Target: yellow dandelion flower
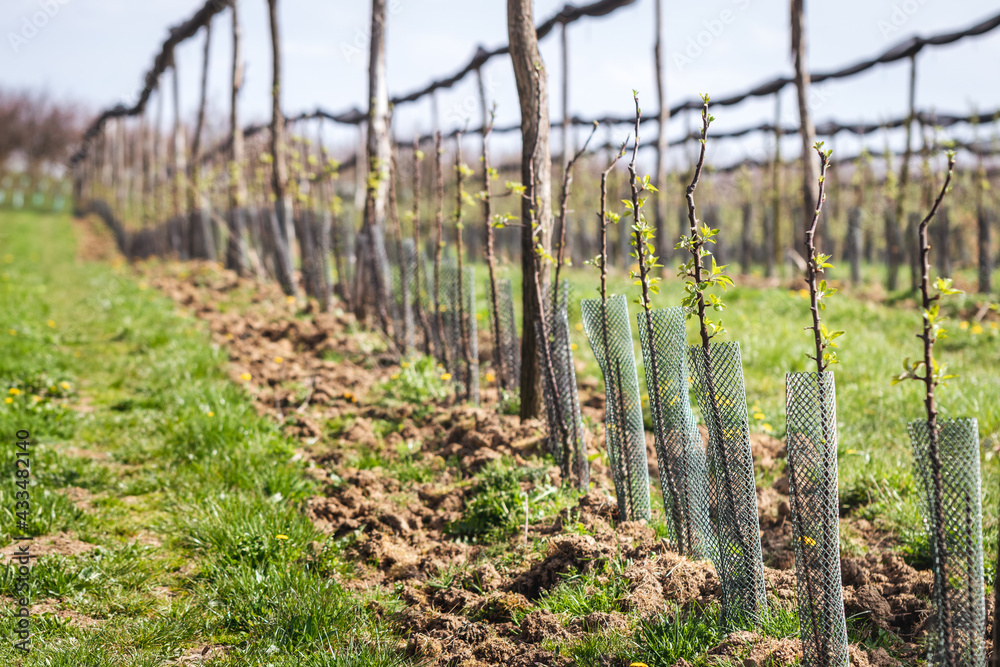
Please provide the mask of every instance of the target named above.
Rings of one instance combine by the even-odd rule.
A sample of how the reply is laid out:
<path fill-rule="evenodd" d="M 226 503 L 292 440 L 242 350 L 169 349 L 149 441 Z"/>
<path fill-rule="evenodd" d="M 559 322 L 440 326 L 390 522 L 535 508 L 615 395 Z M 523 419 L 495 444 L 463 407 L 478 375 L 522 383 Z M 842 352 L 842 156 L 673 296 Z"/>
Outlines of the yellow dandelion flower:
<path fill-rule="evenodd" d="M 855 454 L 856 452 L 856 450 L 852 449 L 847 449 L 845 453 L 850 455 L 851 454 Z"/>
<path fill-rule="evenodd" d="M 352 396 L 351 398 L 351 402 L 353 403 L 357 403 L 358 401 L 358 399 L 356 397 Z"/>
<path fill-rule="evenodd" d="M 451 380 L 452 379 L 452 375 L 451 374 L 446 372 L 447 373 L 443 373 L 440 377 L 441 380 L 446 382 Z"/>
<path fill-rule="evenodd" d="M 634 662 L 629 665 L 629 667 L 647 667 L 649 666 L 644 663 L 640 662 Z"/>
<path fill-rule="evenodd" d="M 491 383 L 495 381 L 495 377 L 493 373 L 491 373 L 487 372 L 485 375 L 485 379 L 487 383 Z"/>
<path fill-rule="evenodd" d="M 801 536 L 800 541 L 804 544 L 808 546 L 815 546 L 816 544 L 815 540 L 808 536 Z"/>
<path fill-rule="evenodd" d="M 21 393 L 20 389 L 16 388 L 10 388 L 8 393 L 12 396 L 15 396 L 20 394 Z"/>
<path fill-rule="evenodd" d="M 227 333 L 226 332 L 225 337 L 228 340 L 232 340 L 234 339 L 234 335 L 231 333 Z"/>
<path fill-rule="evenodd" d="M 584 328 L 582 323 L 578 323 L 575 325 L 575 329 L 578 331 L 583 331 Z"/>
<path fill-rule="evenodd" d="M 978 335 L 983 333 L 983 327 L 978 323 L 976 323 L 971 326 L 971 334 Z"/>
<path fill-rule="evenodd" d="M 961 321 L 959 325 L 959 328 L 964 331 L 964 330 L 968 330 L 971 324 L 967 321 Z"/>
<path fill-rule="evenodd" d="M 49 391 L 53 393 L 57 391 L 57 389 L 56 385 L 52 385 L 51 387 L 50 385 Z"/>
<path fill-rule="evenodd" d="M 279 364 L 283 363 L 284 359 L 280 356 L 277 356 L 273 358 L 274 363 Z"/>
<path fill-rule="evenodd" d="M 207 414 L 208 417 L 214 417 L 215 415 L 214 411 L 208 411 Z"/>
<path fill-rule="evenodd" d="M 148 285 L 144 282 L 140 282 L 138 285 L 138 289 L 141 291 L 144 291 L 148 289 Z"/>
<path fill-rule="evenodd" d="M 296 297 L 290 295 L 286 297 L 286 303 L 290 304 L 294 304 L 296 301 Z"/>
<path fill-rule="evenodd" d="M 245 372 L 240 375 L 240 379 L 244 381 L 249 381 L 252 379 L 252 375 L 247 372 Z"/>
<path fill-rule="evenodd" d="M 55 328 L 57 326 L 56 325 L 55 321 L 50 319 L 50 320 L 47 321 L 47 326 L 51 328 Z"/>
<path fill-rule="evenodd" d="M 286 535 L 282 534 L 277 534 L 276 536 L 275 534 L 275 539 L 282 540 L 287 540 L 290 538 Z"/>
<path fill-rule="evenodd" d="M 410 366 L 409 362 L 404 361 L 400 364 L 402 368 L 407 368 Z"/>
<path fill-rule="evenodd" d="M 64 390 L 69 390 L 71 385 L 67 382 L 61 382 L 60 385 Z"/>
<path fill-rule="evenodd" d="M 766 418 L 765 417 L 764 413 L 760 412 L 755 412 L 752 417 L 756 420 L 763 420 Z"/>
<path fill-rule="evenodd" d="M 773 426 L 768 423 L 764 423 L 760 426 L 764 431 L 769 433 L 773 432 Z"/>
<path fill-rule="evenodd" d="M 391 380 L 397 380 L 400 376 L 400 374 L 398 373 L 394 373 L 396 374 L 391 375 Z"/>
<path fill-rule="evenodd" d="M 997 323 L 999 322 L 992 321 L 994 322 L 990 322 L 990 327 L 993 331 L 994 330 L 1000 329 L 1000 324 Z"/>
<path fill-rule="evenodd" d="M 809 290 L 805 289 L 799 289 L 798 292 L 799 297 L 804 298 L 809 298 L 810 295 Z"/>
<path fill-rule="evenodd" d="M 578 345 L 575 343 L 571 343 L 570 347 L 571 349 L 571 350 L 575 351 L 578 349 Z"/>
<path fill-rule="evenodd" d="M 9 329 L 9 335 L 13 336 L 17 335 L 17 334 L 16 330 L 12 329 Z"/>
<path fill-rule="evenodd" d="M 43 399 L 41 397 L 37 395 L 33 395 L 31 399 L 35 402 L 39 402 Z"/>
<path fill-rule="evenodd" d="M 13 402 L 13 398 L 8 397 L 4 399 L 4 400 L 6 404 L 12 404 Z"/>

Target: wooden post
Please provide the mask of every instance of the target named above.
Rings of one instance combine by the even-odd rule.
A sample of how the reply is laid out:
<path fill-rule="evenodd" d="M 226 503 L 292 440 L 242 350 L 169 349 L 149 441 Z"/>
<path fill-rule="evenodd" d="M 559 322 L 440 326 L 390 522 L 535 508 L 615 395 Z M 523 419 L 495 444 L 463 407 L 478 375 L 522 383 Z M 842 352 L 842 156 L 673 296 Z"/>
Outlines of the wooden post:
<path fill-rule="evenodd" d="M 901 165 L 895 205 L 895 219 L 897 224 L 902 224 L 907 211 L 905 206 L 909 182 L 910 160 L 912 153 L 912 131 L 915 108 L 916 54 L 910 54 L 910 72 L 908 94 L 908 113 L 906 123 L 906 137 L 903 157 Z M 908 229 L 906 235 L 906 252 L 911 270 L 911 289 L 915 291 L 919 288 L 919 271 L 920 267 L 919 258 L 914 255 L 919 252 L 919 242 L 912 238 L 913 233 Z M 901 249 L 895 247 L 890 250 L 895 261 L 891 261 L 889 279 L 891 285 L 888 289 L 895 289 L 896 279 L 895 275 L 901 255 Z"/>
<path fill-rule="evenodd" d="M 247 194 L 243 171 L 244 153 L 244 136 L 240 121 L 238 102 L 239 93 L 242 87 L 244 66 L 242 48 L 242 30 L 239 19 L 239 0 L 232 0 L 232 31 L 233 53 L 230 104 L 230 133 L 231 147 L 229 159 L 229 181 L 228 196 L 229 200 L 228 235 L 226 258 L 226 266 L 241 276 L 245 274 L 247 266 L 247 251 L 245 238 Z"/>
<path fill-rule="evenodd" d="M 189 172 L 188 207 L 190 212 L 194 243 L 192 250 L 193 256 L 214 261 L 217 257 L 211 220 L 208 212 L 204 208 L 207 202 L 200 189 L 201 183 L 201 145 L 207 100 L 207 87 L 211 40 L 211 21 L 205 24 L 205 36 L 199 104 L 196 124 L 192 144 Z"/>
<path fill-rule="evenodd" d="M 655 0 L 654 23 L 654 58 L 658 106 L 658 135 L 656 145 L 657 153 L 654 176 L 654 185 L 659 190 L 654 200 L 656 235 L 655 254 L 664 258 L 672 247 L 667 229 L 668 206 L 669 202 L 668 192 L 667 157 L 669 147 L 667 133 L 670 111 L 667 102 L 665 73 L 663 65 L 662 12 L 662 0 Z"/>
<path fill-rule="evenodd" d="M 275 267 L 278 281 L 286 295 L 295 296 L 298 291 L 294 278 L 291 251 L 294 234 L 290 218 L 291 214 L 291 203 L 288 196 L 287 187 L 288 177 L 285 150 L 285 122 L 281 107 L 280 95 L 281 81 L 281 50 L 277 18 L 277 0 L 268 0 L 272 54 L 272 115 L 271 122 L 272 190 L 275 197 L 274 213 L 271 217 L 272 234 L 275 245 Z"/>
<path fill-rule="evenodd" d="M 173 219 L 171 223 L 175 231 L 172 240 L 173 250 L 178 253 L 180 259 L 187 259 L 189 255 L 188 230 L 185 192 L 187 187 L 186 172 L 186 154 L 184 130 L 181 119 L 179 95 L 179 78 L 176 61 L 172 63 L 173 104 L 174 108 L 173 149 L 174 182 L 173 187 Z"/>
<path fill-rule="evenodd" d="M 780 216 L 781 158 L 781 100 L 780 90 L 775 92 L 774 140 L 775 145 L 771 172 L 771 240 L 771 245 L 765 272 L 766 277 L 772 277 L 777 269 L 778 274 L 783 274 L 783 263 Z"/>
<path fill-rule="evenodd" d="M 816 163 L 817 156 L 813 148 L 815 141 L 815 131 L 810 115 L 808 101 L 808 91 L 810 84 L 810 76 L 806 63 L 805 23 L 804 18 L 804 0 L 792 0 L 791 8 L 792 16 L 792 47 L 795 69 L 795 82 L 798 101 L 800 136 L 802 145 L 801 156 L 803 169 L 802 192 L 802 213 L 807 220 L 811 219 L 818 196 L 818 187 Z M 796 251 L 804 250 L 800 245 Z"/>

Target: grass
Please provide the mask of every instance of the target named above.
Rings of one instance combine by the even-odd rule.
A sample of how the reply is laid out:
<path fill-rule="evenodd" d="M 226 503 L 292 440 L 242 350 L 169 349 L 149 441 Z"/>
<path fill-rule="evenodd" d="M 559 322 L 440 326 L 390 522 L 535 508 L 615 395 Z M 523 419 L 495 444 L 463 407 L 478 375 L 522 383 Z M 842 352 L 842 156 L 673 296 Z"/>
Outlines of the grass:
<path fill-rule="evenodd" d="M 8 641 L 0 645 L 0 660 L 26 665 L 160 665 L 210 645 L 224 648 L 209 662 L 216 665 L 396 665 L 408 662 L 398 649 L 398 630 L 341 589 L 330 575 L 344 570 L 340 545 L 318 534 L 299 509 L 315 488 L 293 457 L 295 444 L 282 435 L 277 425 L 257 415 L 249 397 L 223 374 L 226 355 L 211 344 L 204 327 L 126 275 L 124 266 L 77 261 L 73 230 L 67 217 L 4 213 L 0 234 L 0 314 L 0 390 L 13 400 L 0 403 L 0 432 L 9 444 L 18 428 L 32 431 L 31 509 L 28 532 L 39 540 L 66 532 L 94 548 L 41 557 L 32 572 L 34 604 L 46 599 L 55 609 L 91 619 L 81 628 L 49 614 L 35 616 L 33 652 L 23 657 Z M 9 544 L 14 525 L 13 481 L 0 486 L 0 543 Z M 13 568 L 0 567 L 0 591 L 4 624 L 13 620 Z M 59 490 L 77 486 L 88 500 L 80 507 Z"/>

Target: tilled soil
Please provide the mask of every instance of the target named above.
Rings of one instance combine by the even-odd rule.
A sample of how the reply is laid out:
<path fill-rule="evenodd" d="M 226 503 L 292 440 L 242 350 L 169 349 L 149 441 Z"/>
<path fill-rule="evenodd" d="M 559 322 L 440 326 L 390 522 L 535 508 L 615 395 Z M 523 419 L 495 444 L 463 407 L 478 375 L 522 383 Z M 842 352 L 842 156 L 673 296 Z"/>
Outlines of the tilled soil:
<path fill-rule="evenodd" d="M 364 333 L 350 315 L 325 313 L 287 301 L 276 287 L 241 278 L 212 264 L 186 264 L 183 268 L 158 264 L 139 268 L 150 282 L 208 324 L 214 341 L 228 351 L 232 380 L 246 385 L 261 412 L 270 414 L 300 439 L 309 474 L 324 484 L 324 493 L 309 500 L 307 514 L 324 533 L 350 540 L 345 554 L 355 568 L 340 584 L 358 592 L 378 586 L 397 591 L 405 609 L 394 612 L 407 637 L 406 651 L 437 665 L 570 665 L 571 660 L 548 647 L 587 633 L 632 634 L 640 618 L 654 618 L 670 609 L 688 610 L 719 600 L 720 584 L 712 564 L 679 557 L 646 523 L 619 522 L 610 476 L 597 457 L 592 464 L 592 489 L 553 521 L 532 524 L 505 545 L 505 557 L 497 558 L 497 549 L 462 541 L 447 531 L 477 489 L 467 481 L 491 461 L 505 457 L 521 463 L 544 451 L 543 424 L 444 400 L 417 419 L 411 406 L 382 402 L 375 388 L 398 370 L 398 362 L 372 332 Z M 883 649 L 868 651 L 852 646 L 852 665 L 879 667 L 918 660 L 930 613 L 931 572 L 915 570 L 895 554 L 874 550 L 866 556 L 842 559 L 845 610 L 857 632 L 874 639 L 883 630 L 899 637 L 896 660 Z M 773 484 L 757 489 L 768 594 L 772 605 L 791 607 L 797 603 L 787 479 L 779 474 Z M 613 612 L 596 612 L 568 622 L 538 606 L 539 599 L 570 575 L 581 574 L 619 578 L 626 592 Z M 780 665 L 802 658 L 798 638 L 777 639 L 740 631 L 709 651 L 721 664 Z M 414 449 L 422 463 L 437 471 L 433 482 L 403 484 L 380 468 L 358 469 L 351 465 L 359 451 L 372 450 L 389 461 L 401 448 Z M 751 442 L 758 476 L 783 470 L 784 442 L 755 433 Z M 592 379 L 581 379 L 583 412 L 600 424 L 605 404 Z M 853 531 L 872 545 L 892 544 L 891 536 L 866 523 Z M 351 425 L 332 438 L 324 425 L 347 416 Z M 405 425 L 381 438 L 374 424 L 385 419 Z M 605 446 L 600 426 L 590 439 L 591 455 Z M 234 290 L 251 296 L 242 308 L 230 306 Z M 651 479 L 658 480 L 651 436 L 648 440 Z M 549 484 L 560 484 L 558 467 L 546 471 Z M 495 405 L 495 390 L 485 388 L 484 404 Z M 479 347 L 488 361 L 488 339 Z M 529 547 L 540 537 L 543 550 Z"/>

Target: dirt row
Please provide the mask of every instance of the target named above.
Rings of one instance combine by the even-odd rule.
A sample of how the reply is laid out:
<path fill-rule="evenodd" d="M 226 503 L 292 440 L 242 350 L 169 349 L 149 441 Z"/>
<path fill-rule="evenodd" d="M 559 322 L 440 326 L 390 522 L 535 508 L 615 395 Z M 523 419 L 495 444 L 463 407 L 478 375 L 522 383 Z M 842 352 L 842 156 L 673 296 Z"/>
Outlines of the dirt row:
<path fill-rule="evenodd" d="M 619 522 L 609 472 L 595 458 L 590 492 L 552 521 L 527 525 L 525 534 L 512 537 L 501 560 L 448 532 L 478 488 L 468 480 L 492 460 L 508 457 L 522 464 L 544 449 L 543 424 L 445 400 L 417 419 L 412 407 L 381 400 L 379 385 L 399 371 L 398 360 L 382 351 L 375 334 L 365 333 L 347 313 L 322 313 L 303 302 L 290 302 L 272 285 L 258 285 L 210 264 L 140 266 L 143 278 L 208 323 L 214 341 L 229 352 L 231 378 L 247 387 L 261 412 L 272 415 L 300 440 L 309 474 L 323 483 L 324 492 L 308 501 L 307 514 L 324 533 L 350 540 L 347 555 L 355 567 L 342 586 L 361 591 L 380 586 L 397 590 L 406 607 L 401 613 L 377 608 L 378 613 L 393 614 L 407 633 L 407 651 L 439 665 L 569 665 L 570 659 L 546 647 L 590 633 L 630 634 L 640 618 L 653 618 L 669 609 L 687 610 L 719 600 L 719 582 L 712 564 L 678 557 L 646 523 Z M 883 630 L 899 637 L 893 658 L 882 648 L 868 651 L 852 646 L 852 665 L 891 665 L 918 660 L 929 617 L 930 571 L 917 571 L 896 555 L 872 549 L 866 556 L 842 560 L 845 611 L 862 634 L 874 638 Z M 757 489 L 768 592 L 773 604 L 792 608 L 797 601 L 786 478 L 779 475 L 772 485 Z M 600 582 L 616 576 L 626 592 L 613 612 L 596 612 L 564 625 L 560 617 L 537 606 L 539 600 L 572 573 L 595 574 Z M 735 665 L 783 665 L 801 656 L 800 641 L 735 632 L 710 652 Z M 365 450 L 391 462 L 400 451 L 415 452 L 421 463 L 437 471 L 434 482 L 403 484 L 380 468 L 359 469 L 351 464 Z M 782 441 L 754 433 L 751 446 L 759 473 L 780 471 L 785 453 Z M 603 397 L 596 392 L 596 382 L 582 382 L 581 403 L 596 424 L 603 422 Z M 873 547 L 891 539 L 870 524 L 856 522 L 851 531 Z M 605 447 L 600 426 L 589 440 L 593 455 Z M 251 295 L 243 308 L 229 307 L 234 291 Z M 380 420 L 404 425 L 386 435 L 376 428 Z M 648 443 L 651 479 L 658 479 L 651 436 Z M 545 552 L 536 554 L 524 541 L 544 538 Z M 546 470 L 546 483 L 559 485 L 558 467 Z M 485 387 L 484 405 L 495 405 L 495 392 Z M 329 436 L 330 423 L 347 424 L 340 433 Z M 488 362 L 488 339 L 479 347 Z"/>

